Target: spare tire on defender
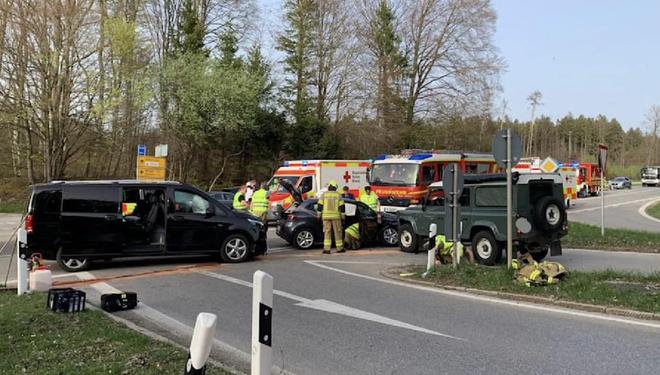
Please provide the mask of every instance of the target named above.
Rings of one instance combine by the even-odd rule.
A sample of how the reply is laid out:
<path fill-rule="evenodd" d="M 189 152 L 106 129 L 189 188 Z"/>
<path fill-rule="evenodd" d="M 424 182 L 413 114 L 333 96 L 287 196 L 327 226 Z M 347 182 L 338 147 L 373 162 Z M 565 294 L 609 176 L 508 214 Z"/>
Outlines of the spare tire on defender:
<path fill-rule="evenodd" d="M 563 203 L 558 199 L 552 196 L 547 196 L 542 198 L 536 203 L 534 217 L 536 224 L 542 228 L 549 231 L 554 231 L 560 229 L 563 224 L 566 217 L 566 210 Z"/>

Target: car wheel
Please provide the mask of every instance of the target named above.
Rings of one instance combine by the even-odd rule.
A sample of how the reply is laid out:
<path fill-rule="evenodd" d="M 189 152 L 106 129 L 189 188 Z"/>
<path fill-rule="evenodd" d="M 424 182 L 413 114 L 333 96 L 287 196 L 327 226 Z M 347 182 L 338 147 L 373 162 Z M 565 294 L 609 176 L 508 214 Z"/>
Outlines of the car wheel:
<path fill-rule="evenodd" d="M 294 238 L 293 242 L 295 246 L 299 249 L 303 249 L 304 250 L 312 248 L 315 243 L 314 233 L 308 228 L 304 228 L 296 231 L 294 235 Z"/>
<path fill-rule="evenodd" d="M 535 213 L 536 224 L 548 231 L 553 231 L 561 228 L 566 217 L 566 211 L 562 202 L 555 198 L 551 197 L 545 197 L 537 202 Z"/>
<path fill-rule="evenodd" d="M 546 249 L 534 251 L 533 252 L 531 251 L 529 252 L 533 259 L 538 262 L 542 261 L 547 255 L 548 254 L 548 250 L 546 247 Z"/>
<path fill-rule="evenodd" d="M 380 239 L 382 244 L 389 247 L 393 247 L 398 245 L 399 241 L 399 235 L 397 231 L 394 227 L 386 227 L 381 230 L 380 235 Z"/>
<path fill-rule="evenodd" d="M 71 256 L 63 256 L 62 254 L 63 248 L 59 248 L 56 255 L 56 260 L 59 267 L 68 272 L 75 272 L 87 270 L 90 266 L 91 261 L 87 257 Z"/>
<path fill-rule="evenodd" d="M 242 262 L 248 259 L 250 254 L 250 249 L 249 251 L 250 244 L 246 237 L 240 234 L 231 234 L 226 238 L 221 247 L 220 255 L 223 262 L 230 263 L 237 263 Z"/>
<path fill-rule="evenodd" d="M 410 224 L 404 224 L 400 226 L 398 236 L 399 240 L 399 244 L 401 251 L 409 253 L 417 253 L 418 249 L 418 238 Z"/>
<path fill-rule="evenodd" d="M 490 231 L 478 231 L 472 239 L 471 243 L 476 262 L 482 264 L 491 266 L 496 264 L 500 261 L 502 253 L 500 245 L 495 239 Z"/>

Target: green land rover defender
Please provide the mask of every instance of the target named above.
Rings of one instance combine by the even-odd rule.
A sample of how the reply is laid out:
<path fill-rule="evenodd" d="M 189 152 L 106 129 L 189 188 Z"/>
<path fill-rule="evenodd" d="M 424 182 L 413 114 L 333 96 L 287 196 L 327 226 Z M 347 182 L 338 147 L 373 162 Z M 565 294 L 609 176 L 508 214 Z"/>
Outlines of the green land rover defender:
<path fill-rule="evenodd" d="M 561 255 L 560 238 L 567 234 L 567 218 L 563 198 L 563 188 L 560 176 L 555 174 L 521 174 L 513 173 L 512 208 L 514 252 L 529 253 L 537 260 L 543 259 L 550 249 L 552 255 Z M 476 260 L 482 264 L 493 265 L 499 262 L 502 257 L 502 251 L 506 246 L 506 179 L 504 174 L 465 175 L 464 187 L 460 200 L 461 242 L 472 247 Z M 445 210 L 444 199 L 438 192 L 442 190 L 442 182 L 430 185 L 427 197 L 420 206 L 413 206 L 398 212 L 399 237 L 401 250 L 405 252 L 418 252 L 427 249 L 430 224 L 435 222 L 440 233 L 444 230 Z"/>

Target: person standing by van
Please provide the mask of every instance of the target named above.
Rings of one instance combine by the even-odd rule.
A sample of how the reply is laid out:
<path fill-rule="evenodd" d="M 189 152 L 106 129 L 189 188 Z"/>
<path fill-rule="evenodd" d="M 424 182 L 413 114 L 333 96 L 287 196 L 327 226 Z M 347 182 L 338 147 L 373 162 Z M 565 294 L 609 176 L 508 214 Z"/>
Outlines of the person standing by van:
<path fill-rule="evenodd" d="M 322 254 L 331 254 L 332 236 L 334 232 L 335 245 L 339 254 L 345 252 L 342 233 L 343 232 L 341 219 L 344 211 L 344 203 L 340 195 L 337 191 L 338 185 L 333 179 L 328 183 L 328 191 L 322 195 L 317 204 L 317 210 L 321 213 L 321 217 L 323 225 L 324 239 L 323 241 L 324 247 Z"/>
<path fill-rule="evenodd" d="M 234 195 L 233 202 L 233 209 L 237 211 L 247 211 L 249 208 L 249 204 L 245 197 L 246 191 L 246 186 L 241 186 L 238 192 Z"/>

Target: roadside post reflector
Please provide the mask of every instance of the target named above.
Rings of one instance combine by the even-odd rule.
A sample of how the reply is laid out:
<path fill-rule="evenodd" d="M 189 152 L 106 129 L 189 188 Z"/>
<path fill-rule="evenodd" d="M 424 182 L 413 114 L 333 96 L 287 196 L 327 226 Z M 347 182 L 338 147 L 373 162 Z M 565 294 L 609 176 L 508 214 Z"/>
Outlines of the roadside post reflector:
<path fill-rule="evenodd" d="M 437 224 L 431 223 L 429 230 L 429 243 L 428 247 L 429 247 L 427 254 L 427 266 L 426 271 L 422 275 L 423 278 L 426 278 L 433 267 L 434 269 L 434 253 L 433 249 L 435 245 L 435 237 L 437 233 Z"/>
<path fill-rule="evenodd" d="M 271 370 L 272 354 L 272 323 L 273 281 L 273 277 L 265 272 L 258 270 L 253 275 L 252 323 L 251 375 L 265 375 L 270 374 Z"/>
<path fill-rule="evenodd" d="M 17 251 L 18 255 L 17 260 L 17 294 L 20 295 L 24 294 L 28 292 L 28 280 L 29 274 L 28 269 L 29 265 L 28 258 L 27 233 L 25 229 L 21 228 L 17 232 Z"/>
<path fill-rule="evenodd" d="M 201 375 L 206 373 L 206 365 L 211 349 L 216 327 L 217 315 L 203 312 L 198 314 L 195 325 L 191 342 L 189 349 L 189 353 L 184 375 Z"/>

